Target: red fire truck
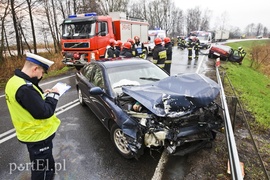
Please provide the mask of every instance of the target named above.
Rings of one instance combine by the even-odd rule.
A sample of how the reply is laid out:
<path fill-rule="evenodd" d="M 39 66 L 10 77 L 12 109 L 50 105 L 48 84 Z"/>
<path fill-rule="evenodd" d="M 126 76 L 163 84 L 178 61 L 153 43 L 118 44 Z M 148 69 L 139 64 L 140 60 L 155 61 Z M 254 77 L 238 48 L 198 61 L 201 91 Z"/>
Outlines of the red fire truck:
<path fill-rule="evenodd" d="M 120 40 L 125 43 L 129 38 L 133 38 L 135 36 L 139 36 L 141 42 L 148 42 L 148 23 L 142 20 L 134 19 L 127 18 L 125 13 L 121 12 L 113 12 L 106 16 L 99 16 L 95 13 L 89 13 L 83 14 L 71 15 L 63 21 L 62 26 L 62 36 L 61 40 L 63 59 L 62 63 L 69 65 L 81 65 L 91 61 L 91 59 L 99 60 L 101 58 L 105 57 L 106 48 L 109 44 L 110 39 Z M 146 45 L 146 55 L 148 54 Z"/>

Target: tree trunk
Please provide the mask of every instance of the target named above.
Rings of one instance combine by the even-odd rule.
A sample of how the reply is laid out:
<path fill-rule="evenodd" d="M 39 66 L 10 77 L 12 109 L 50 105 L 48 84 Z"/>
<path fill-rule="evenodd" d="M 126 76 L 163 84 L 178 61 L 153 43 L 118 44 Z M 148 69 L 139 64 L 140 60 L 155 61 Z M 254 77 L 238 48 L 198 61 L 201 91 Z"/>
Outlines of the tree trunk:
<path fill-rule="evenodd" d="M 11 0 L 11 5 L 10 3 L 11 9 L 11 10 L 13 21 L 14 28 L 16 41 L 17 51 L 17 53 L 18 57 L 22 57 L 21 48 L 20 38 L 17 23 L 16 13 L 14 5 L 14 0 Z"/>
<path fill-rule="evenodd" d="M 32 31 L 33 43 L 33 49 L 35 54 L 37 54 L 37 46 L 35 33 L 34 22 L 32 14 L 31 4 L 31 0 L 26 0 L 28 7 L 29 14 L 30 18 L 31 27 Z"/>

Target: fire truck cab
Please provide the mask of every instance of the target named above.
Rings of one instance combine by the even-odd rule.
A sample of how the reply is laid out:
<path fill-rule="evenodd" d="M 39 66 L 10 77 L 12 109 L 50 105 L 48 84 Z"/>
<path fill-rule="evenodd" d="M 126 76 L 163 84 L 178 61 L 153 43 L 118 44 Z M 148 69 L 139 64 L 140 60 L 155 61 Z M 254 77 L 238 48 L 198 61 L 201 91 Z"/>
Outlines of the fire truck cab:
<path fill-rule="evenodd" d="M 98 60 L 105 57 L 106 50 L 109 43 L 110 39 L 120 40 L 126 42 L 128 38 L 132 38 L 139 35 L 141 42 L 147 42 L 148 36 L 148 23 L 144 21 L 136 21 L 127 19 L 125 13 L 119 12 L 114 12 L 106 16 L 99 16 L 95 13 L 88 13 L 75 15 L 71 15 L 63 21 L 62 26 L 62 35 L 61 42 L 63 58 L 62 62 L 67 65 L 83 65 L 88 62 L 92 60 Z"/>

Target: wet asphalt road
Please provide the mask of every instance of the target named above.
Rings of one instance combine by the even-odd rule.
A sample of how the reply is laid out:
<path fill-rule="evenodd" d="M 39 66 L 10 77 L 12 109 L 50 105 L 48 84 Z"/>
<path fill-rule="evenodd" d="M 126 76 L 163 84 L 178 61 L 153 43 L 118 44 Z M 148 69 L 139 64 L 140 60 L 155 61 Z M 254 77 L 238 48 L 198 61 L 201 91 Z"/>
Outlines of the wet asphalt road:
<path fill-rule="evenodd" d="M 153 151 L 151 152 L 147 148 L 144 154 L 139 160 L 128 160 L 119 155 L 114 148 L 108 132 L 94 115 L 87 107 L 83 107 L 78 103 L 74 77 L 75 71 L 57 77 L 41 81 L 42 89 L 50 88 L 59 81 L 69 84 L 73 87 L 59 99 L 56 113 L 61 120 L 61 124 L 54 139 L 54 147 L 53 151 L 56 163 L 57 173 L 55 179 L 70 179 L 92 180 L 123 179 L 144 180 L 152 179 L 155 173 L 156 168 L 159 162 L 162 152 Z M 9 180 L 17 179 L 22 180 L 30 178 L 30 170 L 28 153 L 25 145 L 19 143 L 15 136 L 14 130 L 10 118 L 5 100 L 3 89 L 0 93 L 0 115 L 0 173 L 0 179 Z M 201 55 L 198 61 L 193 60 L 188 62 L 187 57 L 187 50 L 182 51 L 174 47 L 171 74 L 191 72 L 204 73 L 209 68 L 204 64 L 208 60 L 207 56 Z M 181 179 L 184 175 L 186 164 L 186 157 L 169 157 L 168 162 L 165 166 L 164 175 L 162 179 Z"/>

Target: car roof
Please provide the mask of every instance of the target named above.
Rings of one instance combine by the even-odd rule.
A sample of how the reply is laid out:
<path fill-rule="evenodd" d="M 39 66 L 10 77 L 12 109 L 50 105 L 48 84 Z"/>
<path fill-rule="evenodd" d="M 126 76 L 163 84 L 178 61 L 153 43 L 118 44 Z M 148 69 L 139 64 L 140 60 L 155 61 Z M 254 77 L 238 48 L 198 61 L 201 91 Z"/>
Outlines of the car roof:
<path fill-rule="evenodd" d="M 134 57 L 135 58 L 127 58 L 111 59 L 107 59 L 95 61 L 95 63 L 102 64 L 106 69 L 109 68 L 119 67 L 126 66 L 131 66 L 141 64 L 149 64 L 149 63 L 151 64 L 152 63 L 148 60 L 143 59 Z"/>

